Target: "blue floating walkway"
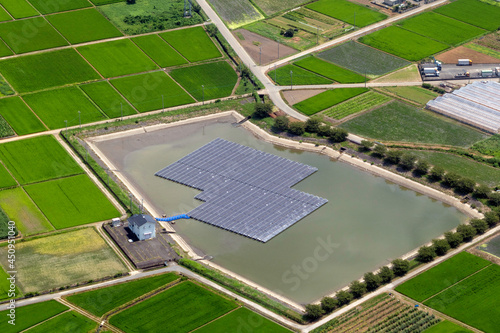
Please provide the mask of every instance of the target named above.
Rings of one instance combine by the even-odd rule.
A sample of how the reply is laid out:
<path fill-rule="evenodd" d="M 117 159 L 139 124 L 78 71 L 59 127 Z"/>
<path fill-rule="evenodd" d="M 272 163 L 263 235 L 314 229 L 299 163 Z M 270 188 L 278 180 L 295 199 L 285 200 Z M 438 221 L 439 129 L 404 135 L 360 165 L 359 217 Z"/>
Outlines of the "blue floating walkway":
<path fill-rule="evenodd" d="M 185 214 L 180 214 L 182 215 L 171 216 L 173 217 L 161 218 L 154 218 L 158 221 L 167 222 L 169 222 L 180 219 L 190 219 L 190 217 L 189 216 Z"/>

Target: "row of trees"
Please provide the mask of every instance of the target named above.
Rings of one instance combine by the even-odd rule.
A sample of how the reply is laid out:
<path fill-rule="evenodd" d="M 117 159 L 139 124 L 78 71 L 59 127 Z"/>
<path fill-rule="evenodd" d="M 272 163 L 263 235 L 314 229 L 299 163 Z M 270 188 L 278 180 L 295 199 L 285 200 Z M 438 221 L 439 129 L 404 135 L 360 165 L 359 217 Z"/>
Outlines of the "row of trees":
<path fill-rule="evenodd" d="M 324 137 L 328 138 L 331 142 L 342 142 L 346 140 L 348 133 L 346 130 L 339 128 L 334 128 L 329 125 L 322 123 L 321 119 L 314 117 L 309 118 L 306 122 L 290 122 L 287 116 L 283 116 L 276 117 L 274 122 L 273 129 L 277 132 L 282 132 L 286 131 L 294 135 L 302 135 L 307 132 L 308 133 L 316 134 L 320 137 Z"/>

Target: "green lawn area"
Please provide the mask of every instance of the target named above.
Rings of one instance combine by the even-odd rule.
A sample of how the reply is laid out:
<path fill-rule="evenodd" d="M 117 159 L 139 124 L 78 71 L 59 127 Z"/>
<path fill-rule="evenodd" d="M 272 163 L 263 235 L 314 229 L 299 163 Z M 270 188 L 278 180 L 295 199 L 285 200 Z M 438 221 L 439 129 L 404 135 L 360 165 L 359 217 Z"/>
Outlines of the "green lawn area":
<path fill-rule="evenodd" d="M 81 168 L 57 141 L 53 136 L 47 135 L 5 143 L 0 145 L 0 158 L 14 176 L 21 184 L 25 184 L 78 174 L 83 173 Z"/>
<path fill-rule="evenodd" d="M 6 10 L 1 7 L 0 8 L 0 22 L 8 21 L 12 20 L 12 18 Z"/>
<path fill-rule="evenodd" d="M 128 115 L 135 114 L 137 113 L 123 97 L 106 81 L 101 81 L 79 86 L 107 116 L 111 118 L 115 118 Z"/>
<path fill-rule="evenodd" d="M 500 7 L 491 5 L 481 1 L 475 0 L 458 0 L 444 6 L 439 7 L 433 11 L 456 19 L 479 27 L 491 31 L 498 29 L 499 25 Z"/>
<path fill-rule="evenodd" d="M 34 16 L 40 15 L 37 10 L 30 5 L 26 0 L 0 0 L 0 4 L 16 19 L 19 19 Z"/>
<path fill-rule="evenodd" d="M 98 324 L 92 320 L 74 311 L 69 311 L 53 318 L 39 325 L 29 329 L 25 332 L 34 333 L 39 333 L 56 332 L 61 333 L 90 332 L 97 328 Z"/>
<path fill-rule="evenodd" d="M 40 13 L 45 14 L 55 13 L 64 11 L 68 11 L 78 9 L 89 7 L 91 6 L 91 3 L 86 0 L 70 0 L 72 1 L 64 0 L 29 0 L 30 2 Z"/>
<path fill-rule="evenodd" d="M 87 175 L 78 175 L 72 177 L 62 178 L 45 182 L 33 184 L 25 186 L 25 190 L 56 229 L 60 229 L 70 227 L 106 220 L 121 216 L 118 211 L 94 183 L 90 179 Z"/>
<path fill-rule="evenodd" d="M 0 189 L 2 189 L 17 186 L 17 182 L 15 180 L 10 174 L 4 166 L 3 164 L 0 164 Z"/>
<path fill-rule="evenodd" d="M 108 78 L 158 69 L 158 66 L 133 43 L 128 39 L 124 39 L 114 41 L 89 45 L 79 47 L 78 50 L 103 76 Z"/>
<path fill-rule="evenodd" d="M 10 280 L 6 279 L 10 277 L 9 273 L 8 275 L 5 270 L 0 266 L 0 300 L 3 300 L 12 298 L 13 297 L 8 295 L 11 293 L 10 288 Z M 15 291 L 15 297 L 17 297 L 21 296 L 21 294 L 17 288 L 16 286 Z M 2 325 L 0 323 L 0 329 Z M 3 320 L 1 321 L 5 321 L 7 320 Z M 2 332 L 4 332 L 3 329 Z"/>
<path fill-rule="evenodd" d="M 385 103 L 390 101 L 392 99 L 385 95 L 380 94 L 373 91 L 366 92 L 367 93 L 354 97 L 343 103 L 338 104 L 327 110 L 322 113 L 325 115 L 331 117 L 338 120 L 342 119 L 350 115 L 366 110 L 371 109 Z"/>
<path fill-rule="evenodd" d="M 50 300 L 44 302 L 28 305 L 16 308 L 16 325 L 9 324 L 7 320 L 0 320 L 0 331 L 3 333 L 17 333 L 39 323 L 48 319 L 69 309 L 68 307 L 54 300 Z M 0 317 L 5 319 L 9 310 L 0 311 Z"/>
<path fill-rule="evenodd" d="M 279 67 L 275 70 L 270 70 L 267 75 L 279 85 L 291 85 L 292 82 L 295 85 L 303 85 L 324 84 L 328 84 L 333 83 L 333 81 L 322 76 L 320 76 L 310 71 L 306 70 L 294 65 L 284 65 L 286 66 Z"/>
<path fill-rule="evenodd" d="M 78 87 L 73 86 L 53 90 L 49 90 L 23 96 L 24 99 L 31 108 L 50 129 L 64 128 L 67 120 L 67 126 L 78 126 L 81 120 L 82 124 L 108 119 L 100 111 L 85 95 Z"/>
<path fill-rule="evenodd" d="M 427 333 L 473 333 L 473 332 L 452 322 L 445 320 L 431 327 L 424 331 L 422 332 Z"/>
<path fill-rule="evenodd" d="M 0 62 L 0 72 L 9 82 L 17 92 L 21 93 L 34 91 L 70 84 L 94 80 L 101 78 L 84 59 L 73 49 L 62 50 L 31 55 L 4 60 Z"/>
<path fill-rule="evenodd" d="M 447 49 L 449 46 L 440 42 L 435 41 L 404 29 L 394 26 L 391 26 L 374 32 L 359 39 L 360 42 L 411 61 L 417 61 L 423 58 L 441 51 Z"/>
<path fill-rule="evenodd" d="M 424 304 L 467 324 L 472 326 L 487 333 L 491 333 L 498 332 L 498 327 L 500 327 L 500 266 L 493 264 L 480 272 L 462 281 L 456 285 L 425 302 Z"/>
<path fill-rule="evenodd" d="M 225 97 L 230 95 L 237 82 L 238 76 L 233 68 L 225 61 L 219 61 L 221 62 L 209 63 L 200 65 L 181 68 L 172 70 L 169 74 L 195 98 L 200 102 L 202 99 L 207 100 Z"/>
<path fill-rule="evenodd" d="M 5 190 L 0 191 L 0 205 L 2 208 L 12 221 L 16 222 L 16 227 L 24 236 L 53 231 L 53 227 L 34 203 L 21 187 Z"/>
<path fill-rule="evenodd" d="M 357 27 L 364 27 L 387 18 L 387 15 L 384 14 L 360 5 L 346 0 L 320 0 L 305 6 L 308 8 L 348 23 Z"/>
<path fill-rule="evenodd" d="M 168 274 L 163 274 L 119 284 L 112 286 L 68 296 L 66 299 L 70 302 L 78 306 L 99 317 L 103 316 L 106 313 L 122 305 L 127 303 L 140 296 L 167 284 L 179 278 L 179 276 L 174 273 L 166 273 Z"/>
<path fill-rule="evenodd" d="M 417 301 L 421 302 L 483 268 L 491 264 L 491 262 L 473 255 L 467 252 L 462 252 L 440 264 L 420 274 L 414 278 L 398 286 L 395 290 Z"/>
<path fill-rule="evenodd" d="M 135 106 L 138 111 L 143 112 L 162 109 L 163 106 L 167 108 L 174 106 L 188 104 L 195 102 L 178 84 L 162 71 L 132 76 L 111 80 L 111 84 Z M 163 95 L 163 104 L 162 102 Z"/>
<path fill-rule="evenodd" d="M 202 27 L 194 27 L 190 28 L 170 31 L 159 34 L 159 36 L 165 40 L 174 48 L 185 57 L 188 61 L 193 62 L 216 58 L 223 56 Z"/>
<path fill-rule="evenodd" d="M 427 111 L 418 109 L 414 107 L 395 100 L 394 102 L 386 105 L 348 121 L 340 126 L 353 133 L 368 138 L 376 140 L 427 143 L 466 147 L 486 137 L 486 135 L 447 119 L 443 119 L 434 115 Z"/>
<path fill-rule="evenodd" d="M 399 97 L 407 99 L 415 102 L 423 106 L 429 101 L 440 95 L 432 91 L 416 86 L 401 86 L 397 87 L 386 87 L 381 90 L 387 91 Z"/>
<path fill-rule="evenodd" d="M 123 34 L 115 27 L 101 14 L 97 10 L 92 8 L 83 10 L 67 12 L 49 16 L 47 16 L 47 20 L 71 43 L 73 44 L 121 36 Z"/>
<path fill-rule="evenodd" d="M 292 106 L 307 115 L 312 115 L 318 112 L 326 109 L 332 106 L 342 102 L 368 91 L 368 88 L 338 88 L 336 89 L 328 90 L 305 100 Z"/>
<path fill-rule="evenodd" d="M 28 52 L 48 49 L 60 46 L 69 45 L 60 34 L 42 17 L 29 18 L 31 19 L 14 21 L 0 24 L 0 36 L 6 44 L 8 44 L 13 51 L 18 54 Z"/>
<path fill-rule="evenodd" d="M 318 74 L 326 77 L 340 83 L 359 83 L 365 81 L 365 77 L 361 75 L 323 60 L 320 59 L 313 56 L 308 57 L 294 63 L 295 65 L 311 71 Z"/>
<path fill-rule="evenodd" d="M 471 148 L 478 151 L 483 154 L 489 155 L 491 156 L 500 157 L 500 134 L 498 134 L 490 137 L 484 140 L 478 142 L 474 144 Z"/>
<path fill-rule="evenodd" d="M 237 307 L 233 301 L 224 298 L 190 281 L 186 281 L 138 304 L 110 318 L 110 323 L 115 326 L 129 333 L 153 331 L 158 327 L 164 328 L 164 332 L 175 333 L 188 332 L 209 322 Z"/>
<path fill-rule="evenodd" d="M 4 42 L 0 40 L 0 57 L 3 57 L 7 56 L 12 55 L 14 54 Z"/>
<path fill-rule="evenodd" d="M 149 35 L 133 38 L 132 41 L 138 46 L 162 68 L 180 65 L 188 63 L 188 61 L 182 57 L 179 53 L 161 38 L 157 35 Z"/>
<path fill-rule="evenodd" d="M 197 333 L 214 333 L 237 332 L 242 330 L 242 326 L 252 330 L 253 328 L 256 332 L 263 333 L 272 333 L 291 332 L 291 331 L 254 312 L 242 307 L 210 323 L 195 331 Z"/>
<path fill-rule="evenodd" d="M 11 126 L 18 135 L 22 135 L 40 132 L 46 130 L 46 128 L 36 116 L 19 97 L 8 98 L 0 99 L 0 114 Z"/>
<path fill-rule="evenodd" d="M 405 20 L 398 23 L 399 26 L 406 29 L 442 42 L 453 45 L 456 45 L 473 38 L 486 32 L 485 30 L 479 28 L 433 12 L 426 12 L 424 13 Z"/>

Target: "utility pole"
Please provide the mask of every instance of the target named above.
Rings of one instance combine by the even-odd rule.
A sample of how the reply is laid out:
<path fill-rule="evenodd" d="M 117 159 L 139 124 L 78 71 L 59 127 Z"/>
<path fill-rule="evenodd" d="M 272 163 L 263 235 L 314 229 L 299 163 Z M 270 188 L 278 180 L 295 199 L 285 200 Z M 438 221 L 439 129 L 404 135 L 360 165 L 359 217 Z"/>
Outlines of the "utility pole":
<path fill-rule="evenodd" d="M 202 105 L 204 105 L 204 85 L 202 85 Z"/>
<path fill-rule="evenodd" d="M 120 103 L 121 109 L 121 121 L 123 121 L 123 105 L 124 104 Z"/>
<path fill-rule="evenodd" d="M 290 73 L 291 83 L 291 90 L 293 90 L 293 72 L 291 69 Z"/>
<path fill-rule="evenodd" d="M 319 27 L 317 27 L 317 45 L 319 45 Z"/>
<path fill-rule="evenodd" d="M 65 130 L 67 136 L 68 125 L 68 121 L 66 120 L 64 120 L 65 124 Z"/>
<path fill-rule="evenodd" d="M 262 56 L 262 46 L 260 46 L 259 57 L 259 66 L 263 65 L 262 64 L 261 60 Z"/>
<path fill-rule="evenodd" d="M 80 130 L 81 128 L 81 111 L 78 111 L 79 124 Z"/>
<path fill-rule="evenodd" d="M 164 95 L 162 95 L 162 112 L 164 112 Z"/>

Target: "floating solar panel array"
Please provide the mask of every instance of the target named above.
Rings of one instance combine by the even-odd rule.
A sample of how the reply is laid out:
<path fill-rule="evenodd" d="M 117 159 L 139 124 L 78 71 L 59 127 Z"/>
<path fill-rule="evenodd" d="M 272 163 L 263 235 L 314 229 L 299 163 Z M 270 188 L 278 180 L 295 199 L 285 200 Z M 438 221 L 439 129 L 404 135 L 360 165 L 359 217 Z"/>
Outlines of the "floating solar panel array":
<path fill-rule="evenodd" d="M 457 90 L 439 97 L 427 103 L 427 108 L 434 111 L 495 134 L 500 132 L 500 84 L 495 82 L 477 82 L 468 85 Z"/>
<path fill-rule="evenodd" d="M 316 168 L 221 139 L 216 139 L 174 163 L 159 171 L 154 175 L 204 191 L 195 197 L 205 202 L 186 215 L 207 223 L 248 237 L 262 242 L 266 242 L 291 226 L 327 202 L 327 200 L 307 193 L 289 188 L 318 170 Z"/>

